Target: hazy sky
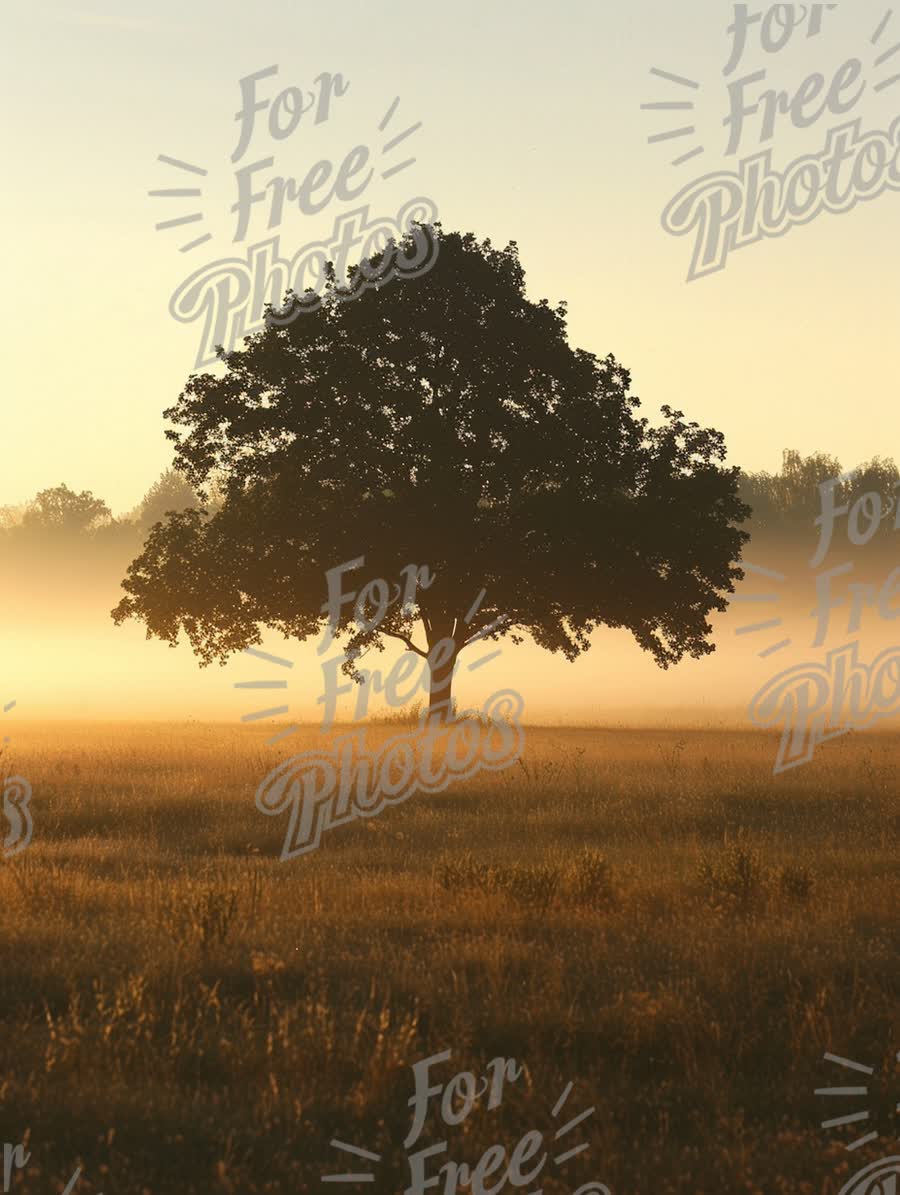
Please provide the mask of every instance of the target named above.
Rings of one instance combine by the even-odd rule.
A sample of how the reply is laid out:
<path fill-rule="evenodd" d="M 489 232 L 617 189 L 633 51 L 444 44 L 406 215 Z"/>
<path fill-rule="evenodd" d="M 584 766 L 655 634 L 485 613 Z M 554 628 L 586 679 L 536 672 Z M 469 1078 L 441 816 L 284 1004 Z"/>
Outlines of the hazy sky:
<path fill-rule="evenodd" d="M 329 233 L 336 217 L 366 202 L 375 216 L 393 215 L 412 196 L 431 197 L 444 225 L 519 244 L 531 297 L 568 301 L 572 342 L 603 355 L 612 350 L 630 370 L 647 414 L 666 402 L 725 432 L 732 460 L 748 468 L 778 468 L 783 447 L 837 453 L 846 466 L 879 453 L 896 454 L 900 417 L 894 396 L 900 196 L 894 191 L 734 252 L 723 271 L 687 282 L 693 239 L 664 232 L 660 213 L 676 191 L 759 150 L 760 113 L 749 116 L 739 152 L 726 158 L 727 82 L 765 68 L 764 87 L 796 89 L 814 71 L 829 81 L 845 59 L 859 54 L 867 88 L 854 108 L 797 130 L 782 113 L 768 143 L 776 169 L 823 150 L 829 129 L 859 116 L 863 130 L 887 129 L 900 111 L 900 84 L 874 88 L 900 72 L 900 13 L 882 29 L 885 3 L 853 2 L 823 11 L 818 35 L 799 27 L 778 53 L 764 52 L 759 23 L 751 25 L 743 61 L 726 79 L 733 7 L 718 0 L 488 3 L 482 0 L 313 3 L 297 0 L 262 6 L 224 0 L 5 4 L 3 50 L 8 183 L 4 193 L 4 451 L 0 503 L 18 504 L 60 481 L 98 494 L 118 512 L 132 508 L 171 459 L 160 412 L 174 402 L 196 359 L 201 325 L 176 322 L 168 312 L 170 296 L 192 272 L 277 234 L 285 257 Z M 55 670 L 54 702 L 89 713 L 124 710 L 122 691 L 163 713 L 203 712 L 237 700 L 217 668 L 184 690 L 164 646 L 143 644 L 139 626 L 112 630 L 103 611 L 89 694 L 81 686 L 86 648 L 65 635 L 22 653 L 19 696 L 31 696 L 33 709 L 49 709 L 46 679 Z M 302 177 L 319 158 L 340 162 L 353 146 L 365 143 L 378 163 L 386 140 L 420 120 L 423 127 L 385 157 L 362 197 L 308 215 L 289 205 L 279 227 L 267 232 L 263 205 L 255 205 L 245 241 L 235 244 L 236 167 L 273 155 L 275 164 L 256 179 Z M 308 91 L 322 72 L 340 73 L 350 86 L 320 125 L 306 112 L 290 137 L 273 140 L 262 111 L 246 154 L 234 164 L 241 78 L 277 64 L 278 75 L 258 83 L 266 100 L 293 85 Z M 566 691 L 571 709 L 608 703 L 610 672 L 598 652 L 573 667 L 527 649 L 509 665 L 508 684 L 540 676 L 544 695 Z M 627 660 L 635 698 L 677 692 L 636 649 L 614 639 L 612 659 Z M 681 701 L 713 695 L 707 663 L 693 668 Z M 201 186 L 200 199 L 150 197 L 149 190 Z M 203 222 L 156 232 L 154 224 L 202 210 Z M 697 133 L 648 145 L 648 137 L 689 124 Z M 202 177 L 157 161 L 159 153 L 204 168 Z M 416 163 L 385 180 L 380 171 L 412 155 Z M 675 101 L 696 109 L 641 110 L 641 104 Z M 652 66 L 698 84 L 695 88 L 650 74 Z M 677 167 L 671 161 L 702 143 L 706 152 Z M 387 132 L 377 127 L 397 96 L 400 101 Z M 212 239 L 184 254 L 179 246 L 208 232 Z M 234 675 L 253 675 L 245 660 Z M 302 699 L 309 712 L 316 685 Z"/>
<path fill-rule="evenodd" d="M 265 216 L 258 204 L 244 244 L 232 245 L 239 78 L 277 63 L 279 75 L 259 85 L 266 99 L 292 84 L 308 90 L 321 71 L 340 72 L 351 85 L 318 127 L 306 113 L 290 138 L 272 141 L 263 114 L 243 163 L 274 154 L 273 173 L 300 178 L 322 156 L 339 161 L 354 144 L 381 145 L 378 123 L 396 95 L 401 98 L 391 131 L 422 120 L 422 128 L 389 160 L 415 155 L 416 164 L 384 181 L 377 174 L 360 201 L 385 216 L 417 194 L 434 199 L 445 226 L 519 243 L 531 295 L 569 302 L 572 341 L 603 354 L 612 350 L 633 372 L 635 390 L 652 411 L 665 401 L 724 431 L 735 462 L 774 469 L 784 446 L 834 451 L 847 461 L 893 450 L 900 418 L 892 398 L 889 347 L 896 336 L 899 196 L 894 192 L 734 253 L 721 273 L 686 283 L 692 240 L 663 232 L 659 215 L 670 197 L 694 177 L 735 164 L 724 157 L 725 67 L 732 7 L 717 0 L 676 5 L 661 0 L 489 3 L 287 2 L 264 8 L 228 0 L 6 4 L 3 71 L 12 186 L 5 189 L 5 449 L 0 503 L 17 503 L 62 480 L 101 495 L 118 511 L 132 506 L 171 459 L 160 418 L 193 367 L 200 325 L 177 323 L 168 313 L 169 297 L 189 273 L 266 237 Z M 812 70 L 830 76 L 850 54 L 872 61 L 870 38 L 886 9 L 883 3 L 842 3 L 812 39 L 800 28 L 779 54 L 764 54 L 754 25 L 737 76 L 765 66 L 770 84 L 795 89 Z M 335 200 L 316 217 L 291 208 L 278 231 L 286 257 L 330 230 L 335 216 L 359 205 Z M 835 118 L 829 113 L 800 133 L 782 116 L 772 142 L 776 165 L 821 149 Z M 869 90 L 847 119 L 861 114 L 864 128 L 886 128 L 900 109 L 900 85 L 875 94 L 871 81 L 900 71 L 896 58 L 870 73 Z M 146 192 L 200 181 L 202 200 L 150 198 Z M 205 211 L 203 224 L 155 232 L 153 224 L 197 209 Z M 648 145 L 647 137 L 695 120 L 698 136 Z M 696 99 L 697 112 L 640 111 L 642 102 Z M 159 152 L 208 169 L 200 180 L 156 161 Z M 692 90 L 649 75 L 654 66 L 701 83 Z M 669 162 L 702 139 L 706 154 L 677 168 Z M 177 247 L 206 230 L 214 239 L 184 255 Z M 900 15 L 877 47 L 888 49 L 900 38 Z M 738 157 L 760 148 L 751 128 Z"/>

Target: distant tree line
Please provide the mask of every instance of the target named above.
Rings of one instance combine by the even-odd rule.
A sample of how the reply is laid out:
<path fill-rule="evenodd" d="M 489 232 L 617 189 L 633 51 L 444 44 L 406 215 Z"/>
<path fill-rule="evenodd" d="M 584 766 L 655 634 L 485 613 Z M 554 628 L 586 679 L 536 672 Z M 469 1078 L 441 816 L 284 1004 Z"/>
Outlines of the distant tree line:
<path fill-rule="evenodd" d="M 89 491 L 78 492 L 63 484 L 40 491 L 32 500 L 18 507 L 0 507 L 0 563 L 5 581 L 0 593 L 0 620 L 8 628 L 26 625 L 46 626 L 89 622 L 106 630 L 109 606 L 115 601 L 123 572 L 154 524 L 163 520 L 167 512 L 205 505 L 183 477 L 169 469 L 153 484 L 136 508 L 116 517 L 107 503 Z"/>
<path fill-rule="evenodd" d="M 186 480 L 172 468 L 163 473 L 133 510 L 121 516 L 114 516 L 108 504 L 88 491 L 76 492 L 64 484 L 41 491 L 29 502 L 20 507 L 0 506 L 0 533 L 8 545 L 34 541 L 49 545 L 53 542 L 76 541 L 83 545 L 91 541 L 99 544 L 114 541 L 128 540 L 130 545 L 142 536 L 169 511 L 179 511 L 201 505 L 200 499 Z"/>
<path fill-rule="evenodd" d="M 852 476 L 835 488 L 835 503 L 852 505 L 866 493 L 876 493 L 881 497 L 883 516 L 880 534 L 892 530 L 896 505 L 900 472 L 892 459 L 877 457 L 851 470 L 845 470 L 837 458 L 823 453 L 816 453 L 804 458 L 799 452 L 785 449 L 780 472 L 741 473 L 740 496 L 753 511 L 748 528 L 756 537 L 777 535 L 789 538 L 815 536 L 814 523 L 821 510 L 819 485 L 852 472 Z"/>

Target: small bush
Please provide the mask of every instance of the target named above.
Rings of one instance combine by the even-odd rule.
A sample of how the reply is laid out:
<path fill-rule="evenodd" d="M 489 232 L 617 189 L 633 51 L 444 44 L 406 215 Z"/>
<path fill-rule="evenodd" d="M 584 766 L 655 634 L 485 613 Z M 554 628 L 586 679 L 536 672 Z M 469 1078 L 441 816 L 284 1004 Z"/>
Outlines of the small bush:
<path fill-rule="evenodd" d="M 747 913 L 757 908 L 765 892 L 766 874 L 759 852 L 750 844 L 740 841 L 728 844 L 716 859 L 705 853 L 701 858 L 698 868 L 698 877 L 709 901 L 714 907 Z"/>
<path fill-rule="evenodd" d="M 516 903 L 543 909 L 549 908 L 556 896 L 560 886 L 561 874 L 559 868 L 546 864 L 524 866 L 520 865 L 493 869 L 493 881 L 497 889 Z"/>
<path fill-rule="evenodd" d="M 442 888 L 452 891 L 481 890 L 487 892 L 490 888 L 490 877 L 491 867 L 486 863 L 475 860 L 471 852 L 467 852 L 456 859 L 444 860 L 438 863 L 435 872 L 436 881 Z"/>

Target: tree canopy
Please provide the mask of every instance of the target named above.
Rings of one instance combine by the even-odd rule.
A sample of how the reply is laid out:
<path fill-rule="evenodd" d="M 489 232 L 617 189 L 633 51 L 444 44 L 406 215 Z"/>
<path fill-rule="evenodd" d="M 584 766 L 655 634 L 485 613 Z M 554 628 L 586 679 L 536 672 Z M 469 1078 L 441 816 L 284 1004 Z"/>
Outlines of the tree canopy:
<path fill-rule="evenodd" d="M 879 530 L 879 537 L 883 542 L 892 539 L 893 520 L 887 516 L 895 512 L 900 475 L 894 460 L 877 456 L 846 472 L 838 458 L 827 453 L 817 452 L 805 457 L 797 450 L 783 450 L 781 470 L 775 473 L 763 471 L 741 475 L 740 495 L 752 508 L 754 542 L 776 538 L 806 544 L 815 537 L 815 522 L 821 510 L 820 486 L 844 475 L 847 479 L 836 488 L 836 500 L 851 506 L 866 494 L 879 494 L 886 515 Z"/>
<path fill-rule="evenodd" d="M 173 514 L 151 531 L 142 552 L 130 567 L 113 617 L 143 619 L 149 633 L 174 643 L 183 630 L 203 664 L 259 642 L 263 626 L 303 640 L 324 626 L 325 573 L 342 562 L 365 557 L 358 584 L 377 577 L 396 583 L 407 565 L 427 566 L 435 580 L 410 605 L 394 604 L 373 631 L 359 627 L 351 602 L 342 607 L 338 632 L 347 632 L 351 671 L 360 652 L 392 636 L 423 655 L 442 639 L 454 645 L 449 667 L 475 634 L 529 636 L 542 647 L 572 659 L 588 649 L 597 627 L 625 627 L 661 667 L 710 652 L 708 616 L 734 587 L 748 509 L 738 497 L 738 469 L 724 467 L 724 438 L 666 405 L 656 426 L 638 415 L 629 372 L 611 354 L 603 358 L 568 344 L 565 306 L 529 300 L 515 242 L 501 250 L 484 240 L 435 228 L 440 252 L 428 274 L 372 287 L 348 302 L 333 279 L 320 308 L 275 320 L 233 352 L 219 351 L 225 372 L 192 374 L 169 417 L 177 469 L 200 494 L 217 478 L 222 503 L 214 513 L 196 508 Z M 449 698 L 449 671 L 431 683 Z M 486 595 L 468 624 L 465 619 L 483 589 Z"/>
<path fill-rule="evenodd" d="M 23 513 L 20 526 L 28 530 L 73 535 L 95 530 L 98 526 L 111 521 L 111 512 L 107 504 L 88 491 L 74 492 L 65 483 L 39 492 Z"/>
<path fill-rule="evenodd" d="M 138 506 L 130 516 L 141 530 L 146 531 L 155 523 L 162 520 L 169 511 L 178 511 L 199 506 L 199 500 L 189 483 L 176 469 L 168 468 L 151 486 Z"/>

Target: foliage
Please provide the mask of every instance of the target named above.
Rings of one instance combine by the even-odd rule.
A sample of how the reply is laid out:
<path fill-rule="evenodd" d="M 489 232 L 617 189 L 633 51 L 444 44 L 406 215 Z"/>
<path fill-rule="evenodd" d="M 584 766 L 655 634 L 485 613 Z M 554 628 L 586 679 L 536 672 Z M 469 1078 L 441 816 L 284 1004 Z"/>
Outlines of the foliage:
<path fill-rule="evenodd" d="M 184 476 L 174 469 L 170 468 L 163 472 L 157 481 L 153 483 L 139 505 L 130 517 L 144 533 L 157 522 L 161 522 L 170 511 L 181 511 L 198 507 L 200 503 L 197 495 Z"/>
<path fill-rule="evenodd" d="M 804 458 L 796 449 L 783 451 L 782 469 L 773 475 L 764 471 L 741 474 L 740 495 L 752 510 L 752 532 L 754 540 L 778 537 L 791 542 L 801 541 L 805 548 L 816 545 L 815 521 L 821 512 L 820 484 L 849 473 L 847 480 L 834 488 L 835 506 L 852 505 L 865 493 L 879 494 L 885 516 L 893 515 L 896 510 L 897 492 L 900 476 L 895 462 L 889 458 L 876 457 L 846 471 L 837 458 L 826 453 L 814 453 Z M 893 530 L 894 517 L 884 517 L 879 533 L 883 538 Z"/>
<path fill-rule="evenodd" d="M 22 516 L 21 525 L 24 530 L 49 532 L 72 536 L 88 532 L 111 520 L 111 512 L 106 503 L 88 491 L 76 493 L 64 484 L 41 491 L 29 505 Z"/>
<path fill-rule="evenodd" d="M 260 641 L 260 625 L 301 640 L 317 633 L 324 620 L 325 572 L 343 562 L 365 557 L 356 584 L 380 577 L 393 584 L 407 565 L 428 566 L 435 579 L 411 604 L 392 604 L 378 628 L 361 630 L 352 602 L 342 606 L 338 629 L 349 633 L 350 672 L 358 655 L 392 636 L 423 656 L 442 638 L 453 641 L 453 658 L 490 625 L 489 637 L 530 635 L 538 645 L 573 659 L 590 647 L 590 634 L 600 626 L 625 627 L 661 667 L 710 652 L 708 614 L 725 608 L 745 533 L 736 528 L 748 512 L 737 496 L 737 469 L 724 467 L 724 438 L 665 405 L 657 427 L 638 415 L 629 372 L 610 355 L 604 359 L 568 345 L 565 306 L 529 301 L 515 243 L 499 251 L 489 241 L 436 229 L 441 253 L 427 275 L 369 290 L 347 303 L 332 290 L 320 308 L 246 338 L 243 348 L 221 355 L 225 374 L 193 374 L 172 410 L 175 466 L 202 495 L 211 478 L 219 478 L 224 502 L 216 514 L 185 510 L 152 529 L 143 551 L 130 568 L 113 619 L 140 618 L 151 634 L 173 643 L 183 631 L 203 664 Z M 467 622 L 474 601 L 483 589 L 487 597 Z M 412 641 L 421 621 L 425 643 Z"/>

